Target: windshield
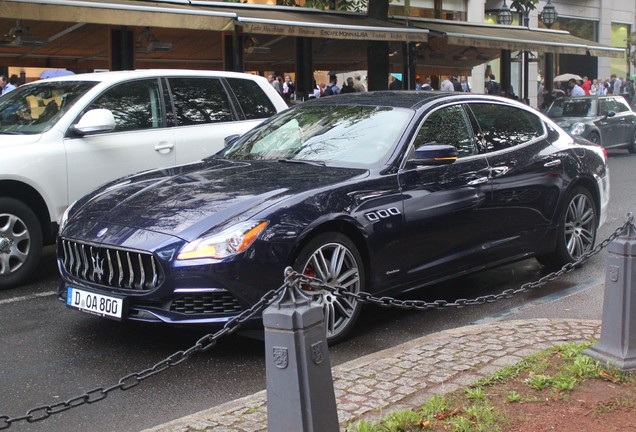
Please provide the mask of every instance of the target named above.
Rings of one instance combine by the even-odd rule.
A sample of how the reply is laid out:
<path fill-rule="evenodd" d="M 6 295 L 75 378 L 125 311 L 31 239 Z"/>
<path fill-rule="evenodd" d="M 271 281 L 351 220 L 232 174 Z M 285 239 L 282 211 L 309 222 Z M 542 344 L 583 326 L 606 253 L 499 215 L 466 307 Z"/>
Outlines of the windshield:
<path fill-rule="evenodd" d="M 578 98 L 566 99 L 562 98 L 560 99 L 556 99 L 550 107 L 547 115 L 552 118 L 567 117 L 596 117 L 597 108 L 597 99 L 576 99 Z"/>
<path fill-rule="evenodd" d="M 76 101 L 91 88 L 95 86 L 98 82 L 76 81 L 66 81 L 62 82 L 45 82 L 22 86 L 0 97 L 0 134 L 40 134 L 51 128 Z"/>
<path fill-rule="evenodd" d="M 393 151 L 398 140 L 412 115 L 412 111 L 386 107 L 364 106 L 301 106 L 294 109 L 285 111 L 258 127 L 231 146 L 218 153 L 217 156 L 235 160 L 258 160 L 303 161 L 350 167 L 370 167 L 384 164 Z"/>

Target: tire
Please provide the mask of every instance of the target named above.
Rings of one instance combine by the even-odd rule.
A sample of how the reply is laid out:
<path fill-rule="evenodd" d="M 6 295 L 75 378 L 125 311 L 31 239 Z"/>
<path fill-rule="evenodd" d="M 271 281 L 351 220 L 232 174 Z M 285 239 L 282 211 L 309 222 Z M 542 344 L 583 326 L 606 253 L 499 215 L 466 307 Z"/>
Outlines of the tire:
<path fill-rule="evenodd" d="M 331 232 L 319 235 L 308 243 L 299 254 L 293 267 L 297 271 L 308 276 L 315 277 L 332 286 L 340 285 L 346 287 L 348 291 L 356 293 L 364 291 L 365 283 L 363 263 L 360 253 L 349 238 L 339 233 Z M 337 297 L 328 291 L 324 290 L 315 296 L 315 300 L 323 307 L 327 342 L 331 345 L 341 341 L 350 333 L 356 322 L 362 306 L 360 302 L 349 297 Z"/>
<path fill-rule="evenodd" d="M 633 132 L 631 137 L 631 141 L 628 143 L 627 148 L 628 152 L 633 154 L 636 153 L 636 127 Z"/>
<path fill-rule="evenodd" d="M 601 145 L 600 138 L 599 134 L 595 132 L 591 132 L 587 139 L 591 142 L 595 144 Z"/>
<path fill-rule="evenodd" d="M 560 219 L 557 231 L 557 243 L 555 251 L 549 254 L 537 257 L 539 262 L 553 269 L 560 269 L 564 264 L 576 262 L 584 254 L 593 249 L 598 225 L 598 211 L 590 193 L 584 187 L 575 187 L 568 195 L 560 215 Z"/>
<path fill-rule="evenodd" d="M 0 289 L 12 288 L 24 282 L 32 276 L 39 262 L 43 244 L 43 237 L 39 222 L 33 211 L 22 202 L 12 198 L 0 198 Z"/>

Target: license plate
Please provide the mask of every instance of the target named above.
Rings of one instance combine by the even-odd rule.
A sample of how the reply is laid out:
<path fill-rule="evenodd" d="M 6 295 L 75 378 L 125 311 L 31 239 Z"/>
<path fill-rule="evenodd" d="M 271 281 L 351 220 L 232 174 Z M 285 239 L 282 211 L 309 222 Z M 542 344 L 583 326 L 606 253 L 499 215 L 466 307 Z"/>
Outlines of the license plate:
<path fill-rule="evenodd" d="M 105 317 L 121 320 L 123 311 L 123 299 L 90 292 L 71 287 L 67 287 L 67 295 L 66 304 L 70 307 L 85 312 Z"/>

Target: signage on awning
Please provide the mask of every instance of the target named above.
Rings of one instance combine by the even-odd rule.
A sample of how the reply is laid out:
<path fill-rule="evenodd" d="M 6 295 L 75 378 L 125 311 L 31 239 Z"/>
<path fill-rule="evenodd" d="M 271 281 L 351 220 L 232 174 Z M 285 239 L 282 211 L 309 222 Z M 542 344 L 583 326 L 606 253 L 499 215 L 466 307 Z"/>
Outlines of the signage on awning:
<path fill-rule="evenodd" d="M 410 41 L 421 42 L 427 41 L 428 32 L 417 29 L 382 27 L 344 26 L 336 26 L 313 22 L 271 22 L 271 21 L 239 17 L 238 20 L 243 29 L 244 33 L 266 34 L 287 36 L 321 38 L 333 39 L 391 41 L 402 42 Z"/>

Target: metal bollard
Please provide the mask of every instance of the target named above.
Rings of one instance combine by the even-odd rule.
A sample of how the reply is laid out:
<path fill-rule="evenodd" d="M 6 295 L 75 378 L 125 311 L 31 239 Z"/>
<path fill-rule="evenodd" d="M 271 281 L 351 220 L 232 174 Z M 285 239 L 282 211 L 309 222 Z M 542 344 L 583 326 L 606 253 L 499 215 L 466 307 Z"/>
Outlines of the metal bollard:
<path fill-rule="evenodd" d="M 324 324 L 322 307 L 316 304 L 298 288 L 297 284 L 292 283 L 274 303 L 263 311 L 263 320 L 265 331 L 266 369 L 268 430 L 279 432 L 334 432 L 339 430 L 336 402 Z M 289 275 L 292 269 L 288 268 L 284 271 Z"/>
<path fill-rule="evenodd" d="M 627 224 L 627 230 L 608 245 L 608 256 L 605 287 L 603 311 L 600 341 L 595 345 L 583 351 L 583 353 L 601 362 L 601 364 L 615 367 L 624 372 L 636 369 L 636 290 L 636 236 L 636 231 L 633 224 Z"/>

